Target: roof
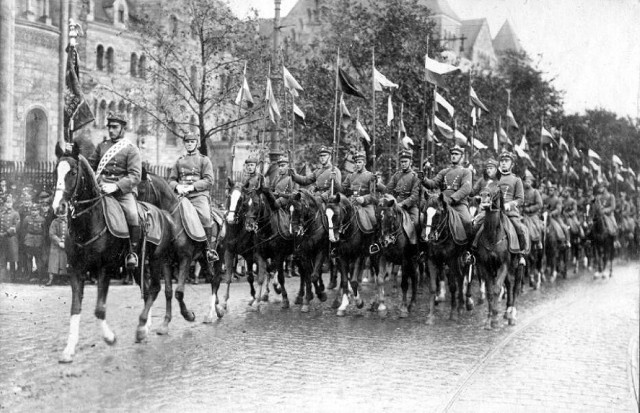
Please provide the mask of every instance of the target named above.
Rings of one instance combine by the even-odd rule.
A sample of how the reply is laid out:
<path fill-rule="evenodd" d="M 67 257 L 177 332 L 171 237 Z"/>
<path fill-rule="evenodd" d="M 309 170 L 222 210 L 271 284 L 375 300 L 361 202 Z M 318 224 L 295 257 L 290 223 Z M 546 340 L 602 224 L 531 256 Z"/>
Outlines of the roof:
<path fill-rule="evenodd" d="M 418 3 L 427 7 L 432 10 L 434 15 L 442 14 L 451 18 L 459 22 L 461 20 L 457 14 L 453 10 L 447 0 L 418 0 Z"/>
<path fill-rule="evenodd" d="M 522 47 L 519 40 L 516 35 L 508 20 L 503 24 L 503 25 L 496 36 L 493 41 L 494 50 L 498 53 L 510 50 L 521 51 Z"/>
<path fill-rule="evenodd" d="M 461 35 L 465 37 L 465 44 L 470 46 L 474 44 L 483 26 L 484 25 L 488 25 L 486 18 L 478 18 L 480 19 L 463 20 L 461 26 Z"/>

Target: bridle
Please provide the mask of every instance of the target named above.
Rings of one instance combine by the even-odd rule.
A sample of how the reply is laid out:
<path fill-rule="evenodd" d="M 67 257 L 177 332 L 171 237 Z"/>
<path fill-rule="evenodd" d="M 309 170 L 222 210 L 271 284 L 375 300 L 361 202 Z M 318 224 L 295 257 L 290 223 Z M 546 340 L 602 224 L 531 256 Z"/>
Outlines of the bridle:
<path fill-rule="evenodd" d="M 89 212 L 99 204 L 99 201 L 107 195 L 106 193 L 102 193 L 96 197 L 84 200 L 77 200 L 78 194 L 79 182 L 80 180 L 84 181 L 85 177 L 84 174 L 80 178 L 79 167 L 81 160 L 76 160 L 75 172 L 76 178 L 74 184 L 74 188 L 73 192 L 70 197 L 67 197 L 69 204 L 69 210 L 70 218 L 74 219 Z M 81 205 L 85 205 L 88 204 L 92 204 L 87 207 L 76 213 L 76 207 Z M 63 193 L 63 197 L 66 197 L 67 191 L 66 188 Z M 70 170 L 67 174 L 72 172 L 74 170 L 70 168 Z"/>
<path fill-rule="evenodd" d="M 398 217 L 399 212 L 393 207 L 388 207 L 383 209 L 382 209 L 380 213 L 381 217 L 380 222 L 381 223 L 380 230 L 380 234 L 382 239 L 380 243 L 385 247 L 392 245 L 396 243 L 403 230 L 402 225 L 402 216 Z M 385 234 L 385 225 L 384 225 L 387 220 L 385 218 L 385 211 L 388 213 L 392 212 L 393 217 L 389 232 Z M 397 228 L 394 228 L 395 224 L 397 224 Z"/>

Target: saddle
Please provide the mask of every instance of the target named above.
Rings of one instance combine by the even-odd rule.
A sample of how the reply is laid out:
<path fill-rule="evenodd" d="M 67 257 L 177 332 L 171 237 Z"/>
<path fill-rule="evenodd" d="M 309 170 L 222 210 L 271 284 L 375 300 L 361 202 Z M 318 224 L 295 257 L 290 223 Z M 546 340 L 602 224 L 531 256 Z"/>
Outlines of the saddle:
<path fill-rule="evenodd" d="M 408 211 L 400 207 L 402 214 L 402 225 L 406 235 L 407 235 L 410 244 L 413 245 L 417 244 L 417 235 L 414 223 L 412 221 L 410 215 Z"/>
<path fill-rule="evenodd" d="M 163 227 L 162 222 L 167 216 L 163 217 L 163 212 L 159 209 L 148 203 L 144 202 L 137 202 L 139 216 L 141 225 L 146 224 L 146 241 L 158 246 L 159 245 L 163 235 Z"/>
<path fill-rule="evenodd" d="M 462 219 L 460 213 L 453 208 L 448 205 L 449 228 L 453 239 L 456 244 L 461 245 L 466 244 L 467 240 L 467 234 L 463 224 Z"/>
<path fill-rule="evenodd" d="M 356 221 L 361 232 L 368 234 L 374 232 L 377 222 L 375 216 L 375 210 L 373 205 L 367 205 L 365 206 L 354 206 L 356 214 Z"/>
<path fill-rule="evenodd" d="M 559 221 L 554 218 L 550 217 L 549 216 L 548 223 L 548 227 L 547 229 L 549 234 L 555 234 L 556 239 L 562 242 L 566 241 L 565 233 L 564 232 Z"/>
<path fill-rule="evenodd" d="M 129 238 L 129 234 L 127 222 L 122 208 L 116 199 L 111 196 L 104 196 L 101 200 L 103 209 L 103 213 L 108 230 L 115 238 Z"/>
<path fill-rule="evenodd" d="M 281 208 L 279 208 L 276 215 L 277 217 L 277 229 L 280 236 L 285 239 L 290 239 L 293 237 L 290 217 L 288 213 Z"/>
<path fill-rule="evenodd" d="M 515 254 L 520 253 L 520 247 L 516 231 L 514 226 L 509 217 L 504 214 L 501 214 L 501 223 L 506 233 L 509 251 L 510 253 Z M 478 231 L 472 245 L 474 249 L 478 247 L 478 242 L 484 230 L 484 222 Z M 528 234 L 525 233 L 525 239 L 528 239 Z M 524 252 L 528 254 L 528 250 Z"/>
<path fill-rule="evenodd" d="M 206 239 L 206 234 L 198 216 L 198 214 L 194 206 L 186 198 L 181 198 L 179 205 L 180 217 L 186 233 L 191 239 L 197 242 L 204 242 Z"/>
<path fill-rule="evenodd" d="M 529 232 L 530 238 L 532 242 L 537 242 L 541 241 L 541 239 L 543 228 L 543 222 L 536 216 L 532 216 L 526 215 L 523 217 L 523 221 Z"/>
<path fill-rule="evenodd" d="M 213 221 L 217 223 L 220 227 L 224 224 L 225 220 L 224 219 L 224 214 L 220 209 L 213 207 L 211 207 L 211 217 Z"/>
<path fill-rule="evenodd" d="M 602 217 L 604 225 L 605 228 L 608 234 L 609 235 L 614 237 L 617 236 L 618 232 L 618 226 L 614 216 L 607 215 L 603 215 Z"/>

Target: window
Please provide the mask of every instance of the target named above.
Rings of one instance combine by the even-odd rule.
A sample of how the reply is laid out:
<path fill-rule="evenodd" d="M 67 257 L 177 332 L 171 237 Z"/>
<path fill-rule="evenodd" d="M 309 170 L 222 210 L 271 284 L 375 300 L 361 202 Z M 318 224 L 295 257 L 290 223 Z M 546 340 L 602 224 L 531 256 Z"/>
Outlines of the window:
<path fill-rule="evenodd" d="M 114 102 L 110 102 L 108 106 L 108 113 L 115 113 L 116 109 L 115 108 L 115 104 Z M 105 128 L 106 126 L 106 121 L 105 123 Z"/>
<path fill-rule="evenodd" d="M 96 66 L 97 70 L 101 71 L 104 70 L 104 64 L 103 60 L 104 56 L 104 49 L 102 45 L 98 45 L 96 53 L 97 53 L 96 60 Z"/>
<path fill-rule="evenodd" d="M 130 74 L 133 78 L 137 76 L 138 68 L 138 58 L 136 53 L 132 53 L 131 55 L 130 64 Z"/>
<path fill-rule="evenodd" d="M 118 9 L 117 18 L 119 23 L 124 23 L 125 10 L 122 6 Z"/>
<path fill-rule="evenodd" d="M 143 79 L 146 78 L 146 57 L 145 55 L 141 55 L 138 62 L 138 76 Z"/>
<path fill-rule="evenodd" d="M 106 64 L 107 72 L 109 73 L 113 73 L 114 69 L 114 52 L 113 48 L 109 47 L 107 50 L 106 55 Z"/>

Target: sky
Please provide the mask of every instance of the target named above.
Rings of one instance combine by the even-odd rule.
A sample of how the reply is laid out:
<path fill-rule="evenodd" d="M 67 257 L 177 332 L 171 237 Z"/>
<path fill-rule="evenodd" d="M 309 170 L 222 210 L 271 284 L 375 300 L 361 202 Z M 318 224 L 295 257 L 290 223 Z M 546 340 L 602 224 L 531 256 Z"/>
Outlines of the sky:
<path fill-rule="evenodd" d="M 640 117 L 640 0 L 448 0 L 452 8 L 461 19 L 486 18 L 490 27 L 491 35 L 495 37 L 505 20 L 509 20 L 523 47 L 545 73 L 548 79 L 554 79 L 554 85 L 565 92 L 564 102 L 567 113 L 583 112 L 587 109 L 603 108 L 614 112 L 621 116 Z M 245 16 L 251 7 L 257 9 L 260 17 L 270 18 L 274 16 L 274 2 L 270 0 L 228 0 L 233 10 L 240 16 Z M 298 0 L 282 0 L 281 12 L 284 17 Z"/>

